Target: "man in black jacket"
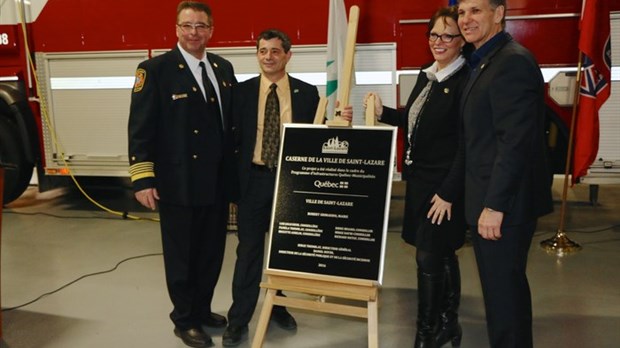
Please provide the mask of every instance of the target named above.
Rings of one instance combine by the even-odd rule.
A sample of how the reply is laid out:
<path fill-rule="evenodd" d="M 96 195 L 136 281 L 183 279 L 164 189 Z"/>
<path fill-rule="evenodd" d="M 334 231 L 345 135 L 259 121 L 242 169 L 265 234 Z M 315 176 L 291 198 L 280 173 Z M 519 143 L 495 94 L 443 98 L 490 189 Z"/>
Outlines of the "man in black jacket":
<path fill-rule="evenodd" d="M 288 75 L 285 69 L 291 57 L 291 41 L 285 33 L 277 30 L 266 30 L 257 37 L 257 57 L 261 72 L 259 76 L 235 85 L 233 114 L 240 185 L 240 199 L 238 203 L 238 235 L 239 241 L 233 281 L 233 303 L 228 313 L 229 325 L 223 335 L 223 346 L 237 346 L 247 337 L 248 325 L 255 310 L 260 290 L 259 286 L 262 275 L 265 240 L 265 234 L 269 229 L 276 177 L 277 154 L 279 147 L 279 136 L 282 123 L 313 123 L 319 99 L 318 91 L 316 87 Z M 297 325 L 294 319 L 284 307 L 274 306 L 271 317 L 280 327 L 289 330 L 295 330 Z M 353 109 L 349 106 L 343 110 L 343 118 L 350 121 Z M 276 114 L 275 129 L 271 129 L 272 114 Z"/>
<path fill-rule="evenodd" d="M 484 298 L 490 346 L 494 348 L 505 347 L 525 348 L 533 346 L 531 297 L 526 271 L 528 252 L 536 226 L 537 218 L 552 211 L 551 183 L 545 157 L 544 136 L 544 83 L 539 67 L 532 54 L 504 31 L 506 0 L 459 0 L 459 23 L 463 37 L 475 47 L 469 61 L 472 70 L 461 101 L 464 136 L 465 168 L 465 215 L 471 231 Z"/>
<path fill-rule="evenodd" d="M 205 347 L 213 344 L 211 339 L 201 326 L 222 327 L 227 325 L 226 318 L 211 311 L 211 303 L 222 265 L 226 238 L 227 200 L 232 192 L 226 188 L 235 186 L 227 180 L 235 177 L 232 167 L 232 143 L 230 139 L 232 87 L 236 82 L 232 65 L 227 60 L 205 51 L 206 45 L 212 34 L 213 22 L 210 8 L 206 4 L 195 1 L 182 1 L 177 8 L 177 46 L 167 53 L 142 62 L 138 67 L 132 95 L 128 130 L 129 144 L 130 172 L 137 200 L 146 207 L 159 210 L 167 288 L 174 307 L 170 317 L 175 326 L 174 332 L 190 347 Z"/>

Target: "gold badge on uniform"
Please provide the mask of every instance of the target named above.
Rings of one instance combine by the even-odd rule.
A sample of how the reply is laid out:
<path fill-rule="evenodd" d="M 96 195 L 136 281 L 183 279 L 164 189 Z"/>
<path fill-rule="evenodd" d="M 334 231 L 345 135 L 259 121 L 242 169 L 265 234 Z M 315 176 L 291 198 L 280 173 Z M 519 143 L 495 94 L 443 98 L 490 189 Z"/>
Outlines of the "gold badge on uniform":
<path fill-rule="evenodd" d="M 136 70 L 136 73 L 134 87 L 133 92 L 136 93 L 141 91 L 144 85 L 146 77 L 146 72 L 144 69 L 140 68 Z"/>
<path fill-rule="evenodd" d="M 184 94 L 172 94 L 171 98 L 173 99 L 171 100 L 176 100 L 186 98 L 188 98 L 188 94 L 186 93 L 182 93 Z"/>

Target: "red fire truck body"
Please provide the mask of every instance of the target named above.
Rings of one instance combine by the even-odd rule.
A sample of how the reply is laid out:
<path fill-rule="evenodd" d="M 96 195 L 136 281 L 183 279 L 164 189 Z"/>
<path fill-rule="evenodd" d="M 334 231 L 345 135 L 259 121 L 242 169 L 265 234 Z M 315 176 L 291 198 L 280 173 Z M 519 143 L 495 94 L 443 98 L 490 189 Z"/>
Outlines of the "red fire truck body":
<path fill-rule="evenodd" d="M 94 1 L 90 0 L 17 0 L 2 2 L 0 12 L 0 163 L 7 165 L 5 203 L 17 198 L 30 182 L 33 168 L 37 168 L 40 187 L 46 178 L 68 174 L 98 176 L 127 176 L 126 129 L 129 102 L 134 70 L 138 62 L 166 51 L 176 45 L 175 20 L 177 0 Z M 398 107 L 408 93 L 411 82 L 407 77 L 416 74 L 420 66 L 432 60 L 425 35 L 427 19 L 439 7 L 447 5 L 447 0 L 412 1 L 408 0 L 345 0 L 346 7 L 358 5 L 360 12 L 355 63 L 357 80 L 351 99 L 356 114 L 362 119 L 361 98 L 368 90 L 386 93 L 385 104 Z M 231 60 L 241 79 L 258 71 L 254 55 L 255 38 L 262 29 L 276 27 L 290 34 L 294 47 L 289 72 L 303 75 L 324 91 L 328 12 L 328 0 L 304 2 L 281 0 L 265 3 L 247 0 L 227 1 L 213 0 L 208 2 L 213 11 L 214 33 L 208 48 Z M 581 0 L 507 0 L 507 31 L 534 53 L 543 70 L 548 68 L 576 70 L 578 56 L 577 42 Z M 555 171 L 563 173 L 571 108 L 570 101 L 559 104 L 548 93 L 549 149 Z M 609 0 L 613 22 L 620 22 L 620 0 Z M 571 87 L 566 83 L 561 83 L 555 90 L 566 99 Z M 617 106 L 618 94 L 612 89 L 612 99 Z M 617 42 L 617 36 L 612 28 L 612 42 Z"/>

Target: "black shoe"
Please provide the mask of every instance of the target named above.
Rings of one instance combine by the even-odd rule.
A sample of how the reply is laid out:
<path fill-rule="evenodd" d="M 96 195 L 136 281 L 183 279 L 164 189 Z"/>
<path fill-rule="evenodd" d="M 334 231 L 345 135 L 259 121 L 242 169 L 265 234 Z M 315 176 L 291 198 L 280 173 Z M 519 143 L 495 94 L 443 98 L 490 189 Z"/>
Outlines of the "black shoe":
<path fill-rule="evenodd" d="M 215 328 L 221 328 L 226 327 L 227 323 L 227 319 L 224 316 L 211 312 L 208 316 L 202 319 L 202 324 L 208 327 Z"/>
<path fill-rule="evenodd" d="M 460 347 L 461 342 L 462 338 L 462 329 L 460 324 L 456 323 L 456 325 L 452 327 L 442 327 L 437 333 L 435 339 L 435 344 L 438 348 L 443 346 L 449 342 L 451 343 L 452 347 Z"/>
<path fill-rule="evenodd" d="M 210 347 L 213 346 L 213 342 L 210 336 L 201 329 L 195 328 L 191 328 L 184 330 L 175 327 L 174 332 L 177 337 L 181 338 L 184 343 L 188 346 L 198 348 Z"/>
<path fill-rule="evenodd" d="M 443 273 L 427 273 L 418 268 L 417 272 L 418 284 L 418 311 L 416 325 L 417 329 L 415 339 L 414 348 L 435 348 L 435 336 L 434 334 L 439 315 L 439 309 L 441 302 L 441 298 L 445 280 Z"/>
<path fill-rule="evenodd" d="M 223 346 L 228 347 L 238 346 L 243 340 L 247 338 L 248 326 L 244 325 L 245 326 L 228 326 L 224 332 L 222 338 L 222 342 Z"/>
<path fill-rule="evenodd" d="M 271 315 L 271 319 L 281 328 L 285 330 L 294 330 L 297 328 L 297 324 L 295 320 L 291 314 L 283 307 L 279 308 L 273 308 Z"/>

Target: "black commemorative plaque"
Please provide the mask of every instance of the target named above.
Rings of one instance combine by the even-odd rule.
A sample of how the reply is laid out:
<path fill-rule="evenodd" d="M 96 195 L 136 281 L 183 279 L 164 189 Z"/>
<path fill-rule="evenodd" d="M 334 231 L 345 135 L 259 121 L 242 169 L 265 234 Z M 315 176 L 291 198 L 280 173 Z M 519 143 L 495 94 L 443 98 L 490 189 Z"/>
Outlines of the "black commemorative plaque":
<path fill-rule="evenodd" d="M 284 128 L 272 214 L 267 268 L 272 269 L 333 276 L 382 281 L 384 255 L 396 136 L 396 128 L 355 126 L 348 128 L 335 128 L 319 125 L 302 125 L 286 124 Z"/>

